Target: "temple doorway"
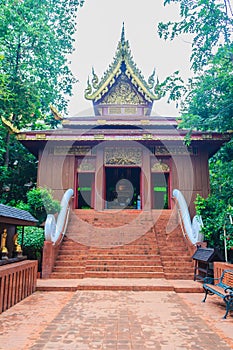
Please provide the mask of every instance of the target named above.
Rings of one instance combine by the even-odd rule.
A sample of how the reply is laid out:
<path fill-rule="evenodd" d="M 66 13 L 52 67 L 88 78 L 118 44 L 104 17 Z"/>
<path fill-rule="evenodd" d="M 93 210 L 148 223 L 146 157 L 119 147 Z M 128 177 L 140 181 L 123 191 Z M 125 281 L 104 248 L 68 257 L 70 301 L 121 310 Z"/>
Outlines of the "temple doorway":
<path fill-rule="evenodd" d="M 169 207 L 169 185 L 168 187 L 169 181 L 169 173 L 152 173 L 152 179 L 151 177 L 152 187 L 152 209 L 168 209 Z"/>
<path fill-rule="evenodd" d="M 95 174 L 93 173 L 79 173 L 78 176 L 78 189 L 77 198 L 78 196 L 77 205 L 78 209 L 87 209 L 94 208 L 94 186 Z"/>
<path fill-rule="evenodd" d="M 105 204 L 106 209 L 134 209 L 138 208 L 139 204 L 138 200 L 140 199 L 140 181 L 141 169 L 138 167 L 105 167 L 106 189 L 105 193 L 106 206 Z"/>

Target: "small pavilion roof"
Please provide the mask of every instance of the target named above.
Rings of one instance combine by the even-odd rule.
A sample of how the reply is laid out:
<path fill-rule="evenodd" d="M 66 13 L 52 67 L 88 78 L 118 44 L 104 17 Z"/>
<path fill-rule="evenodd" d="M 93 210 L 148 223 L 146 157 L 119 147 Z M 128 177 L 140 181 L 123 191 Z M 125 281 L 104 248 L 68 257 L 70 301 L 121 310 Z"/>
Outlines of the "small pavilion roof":
<path fill-rule="evenodd" d="M 22 226 L 34 226 L 37 224 L 38 220 L 33 217 L 30 213 L 24 210 L 19 209 L 2 204 L 0 204 L 0 223 L 5 223 Z"/>

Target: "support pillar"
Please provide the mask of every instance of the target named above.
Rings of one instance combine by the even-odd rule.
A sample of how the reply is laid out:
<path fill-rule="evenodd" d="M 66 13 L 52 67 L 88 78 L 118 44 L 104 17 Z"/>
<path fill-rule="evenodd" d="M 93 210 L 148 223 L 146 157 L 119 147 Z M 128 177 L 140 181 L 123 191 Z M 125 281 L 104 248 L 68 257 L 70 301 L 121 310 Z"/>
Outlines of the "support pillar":
<path fill-rule="evenodd" d="M 105 183 L 104 164 L 103 149 L 101 148 L 97 148 L 96 157 L 96 167 L 95 186 L 95 202 L 94 209 L 99 211 L 104 209 L 104 187 Z"/>
<path fill-rule="evenodd" d="M 147 149 L 143 148 L 142 163 L 141 182 L 141 191 L 142 209 L 145 210 L 151 210 L 151 170 L 150 157 L 150 153 Z"/>

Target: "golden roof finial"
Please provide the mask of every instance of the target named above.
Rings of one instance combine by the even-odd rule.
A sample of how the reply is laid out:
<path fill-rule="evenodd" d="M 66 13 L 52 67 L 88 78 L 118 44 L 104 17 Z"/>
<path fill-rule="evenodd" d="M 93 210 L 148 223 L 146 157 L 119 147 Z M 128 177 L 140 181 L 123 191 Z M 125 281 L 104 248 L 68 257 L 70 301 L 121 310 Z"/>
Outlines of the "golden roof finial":
<path fill-rule="evenodd" d="M 1 117 L 2 123 L 5 125 L 10 132 L 11 133 L 12 133 L 16 134 L 20 132 L 21 131 L 17 129 L 11 122 L 12 121 L 5 119 L 2 115 Z"/>
<path fill-rule="evenodd" d="M 59 113 L 57 109 L 52 105 L 50 105 L 50 109 L 56 121 L 57 120 L 63 120 L 64 119 Z"/>

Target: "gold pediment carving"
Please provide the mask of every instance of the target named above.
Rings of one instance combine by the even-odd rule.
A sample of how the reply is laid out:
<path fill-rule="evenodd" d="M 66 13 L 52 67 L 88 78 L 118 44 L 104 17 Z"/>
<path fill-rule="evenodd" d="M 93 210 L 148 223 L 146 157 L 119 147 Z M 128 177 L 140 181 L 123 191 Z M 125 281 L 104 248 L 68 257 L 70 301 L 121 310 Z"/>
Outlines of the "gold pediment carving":
<path fill-rule="evenodd" d="M 121 79 L 110 89 L 108 94 L 106 94 L 106 95 L 101 102 L 103 104 L 108 104 L 127 105 L 138 105 L 145 104 L 146 102 L 143 98 L 134 88 L 125 75 L 122 75 Z"/>
<path fill-rule="evenodd" d="M 81 160 L 79 160 L 78 165 L 78 171 L 81 172 L 94 172 L 96 167 L 95 164 L 96 161 L 95 158 L 89 158 L 87 157 Z"/>
<path fill-rule="evenodd" d="M 133 147 L 108 147 L 110 148 L 105 148 L 104 157 L 104 161 L 105 165 L 130 165 L 141 166 L 142 162 L 142 152 L 141 148 Z"/>

